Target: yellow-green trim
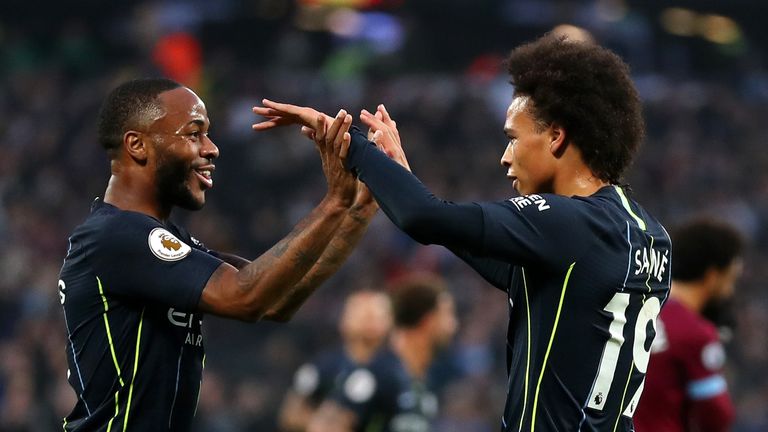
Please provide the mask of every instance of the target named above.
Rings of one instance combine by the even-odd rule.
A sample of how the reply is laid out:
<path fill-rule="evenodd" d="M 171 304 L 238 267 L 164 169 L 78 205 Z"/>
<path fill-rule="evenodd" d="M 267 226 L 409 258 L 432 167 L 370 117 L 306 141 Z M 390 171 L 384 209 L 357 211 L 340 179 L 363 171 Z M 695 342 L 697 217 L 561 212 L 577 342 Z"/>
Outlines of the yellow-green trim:
<path fill-rule="evenodd" d="M 136 377 L 139 357 L 140 347 L 140 343 L 142 331 L 143 323 L 143 319 L 145 308 L 142 311 L 138 328 L 137 335 L 135 350 L 135 355 L 134 362 L 133 373 L 130 385 L 126 410 L 124 421 L 123 432 L 126 432 L 131 405 L 132 395 L 134 384 Z"/>
<path fill-rule="evenodd" d="M 624 207 L 637 223 L 644 232 L 646 229 L 646 223 L 636 214 L 634 212 L 630 206 L 629 202 L 623 191 L 621 187 L 614 185 L 614 187 L 617 192 Z"/>
<path fill-rule="evenodd" d="M 524 399 L 518 432 L 522 430 L 523 421 L 525 417 L 525 413 L 527 402 L 529 381 L 530 367 L 531 343 L 531 333 L 530 310 L 528 297 L 527 282 L 524 267 L 522 267 L 522 275 L 524 286 L 524 295 L 526 308 L 527 328 L 527 352 L 525 376 L 524 389 Z"/>
<path fill-rule="evenodd" d="M 619 409 L 615 424 L 613 430 L 615 432 L 617 428 L 618 422 L 622 415 L 624 404 L 625 398 L 631 378 L 634 367 L 634 360 L 633 360 L 629 369 L 629 373 L 627 378 L 619 407 Z"/>
<path fill-rule="evenodd" d="M 542 381 L 548 359 L 554 339 L 559 321 L 560 315 L 562 310 L 562 306 L 565 294 L 571 273 L 575 265 L 574 261 L 570 266 L 565 277 L 553 326 L 544 359 L 543 361 L 534 396 L 534 401 L 532 415 L 531 432 L 535 431 L 536 412 L 537 408 L 540 385 Z"/>
<path fill-rule="evenodd" d="M 118 396 L 119 394 L 119 390 L 115 392 L 115 413 L 113 417 L 110 420 L 108 424 L 107 432 L 111 431 L 112 424 L 116 417 L 118 416 L 119 412 L 119 400 Z"/>
<path fill-rule="evenodd" d="M 121 387 L 125 385 L 121 375 L 121 371 L 116 356 L 113 340 L 111 333 L 110 326 L 107 314 L 109 310 L 109 306 L 106 298 L 104 294 L 103 287 L 99 277 L 96 277 L 99 291 L 103 302 L 104 307 L 103 318 L 110 348 L 110 350 L 113 361 Z"/>

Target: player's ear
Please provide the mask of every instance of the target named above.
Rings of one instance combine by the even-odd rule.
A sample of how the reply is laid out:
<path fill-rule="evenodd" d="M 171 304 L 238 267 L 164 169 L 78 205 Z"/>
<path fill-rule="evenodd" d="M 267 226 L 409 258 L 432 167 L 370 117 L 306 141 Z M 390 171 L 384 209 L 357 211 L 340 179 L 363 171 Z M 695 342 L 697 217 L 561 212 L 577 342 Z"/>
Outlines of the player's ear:
<path fill-rule="evenodd" d="M 147 135 L 141 132 L 129 130 L 123 134 L 123 147 L 127 154 L 133 159 L 142 164 L 148 159 L 148 150 Z"/>
<path fill-rule="evenodd" d="M 549 127 L 548 131 L 550 139 L 550 152 L 556 157 L 560 157 L 565 150 L 567 146 L 566 132 L 564 128 L 556 123 L 552 123 Z"/>

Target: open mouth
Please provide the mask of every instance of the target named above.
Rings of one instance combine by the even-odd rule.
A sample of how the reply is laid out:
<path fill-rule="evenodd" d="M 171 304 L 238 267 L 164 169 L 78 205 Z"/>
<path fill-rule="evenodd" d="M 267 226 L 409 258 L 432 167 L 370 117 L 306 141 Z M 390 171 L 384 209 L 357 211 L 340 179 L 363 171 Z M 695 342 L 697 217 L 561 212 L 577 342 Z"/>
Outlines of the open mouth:
<path fill-rule="evenodd" d="M 213 188 L 213 182 L 212 175 L 214 170 L 213 167 L 207 167 L 203 168 L 198 168 L 193 170 L 205 188 Z"/>

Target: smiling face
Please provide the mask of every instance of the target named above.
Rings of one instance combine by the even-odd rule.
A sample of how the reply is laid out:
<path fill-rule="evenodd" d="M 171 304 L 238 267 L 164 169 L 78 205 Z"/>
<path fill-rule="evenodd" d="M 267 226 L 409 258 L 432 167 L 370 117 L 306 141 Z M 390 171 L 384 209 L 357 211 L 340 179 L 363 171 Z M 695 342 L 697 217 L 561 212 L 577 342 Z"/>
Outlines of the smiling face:
<path fill-rule="evenodd" d="M 213 161 L 219 154 L 219 150 L 208 136 L 209 121 L 204 103 L 196 94 L 187 88 L 181 87 L 160 94 L 158 98 L 164 110 L 164 114 L 153 121 L 146 132 L 154 146 L 150 146 L 154 155 L 155 179 L 159 201 L 164 204 L 194 210 L 201 209 L 205 202 L 205 191 L 213 187 L 212 175 L 215 169 Z"/>
<path fill-rule="evenodd" d="M 512 101 L 508 109 L 504 129 L 509 141 L 501 159 L 501 165 L 507 169 L 506 177 L 513 181 L 513 187 L 522 195 L 537 193 L 553 192 L 553 185 L 556 159 L 553 153 L 553 130 L 551 126 L 542 125 L 532 116 L 530 106 L 533 102 L 526 96 L 516 96 Z"/>

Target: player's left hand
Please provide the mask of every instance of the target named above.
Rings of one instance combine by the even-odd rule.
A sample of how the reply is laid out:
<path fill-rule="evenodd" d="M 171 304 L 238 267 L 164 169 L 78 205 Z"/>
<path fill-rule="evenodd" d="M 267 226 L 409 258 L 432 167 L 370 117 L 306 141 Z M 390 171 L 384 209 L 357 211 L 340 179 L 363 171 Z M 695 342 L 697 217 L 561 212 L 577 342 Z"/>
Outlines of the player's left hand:
<path fill-rule="evenodd" d="M 401 140 L 395 122 L 390 116 L 383 104 L 379 104 L 375 115 L 366 110 L 362 110 L 360 117 L 361 121 L 369 127 L 369 139 L 376 144 L 378 148 L 409 171 L 411 170 L 401 144 Z M 341 148 L 341 154 L 342 160 L 346 158 L 348 152 L 348 148 Z"/>

